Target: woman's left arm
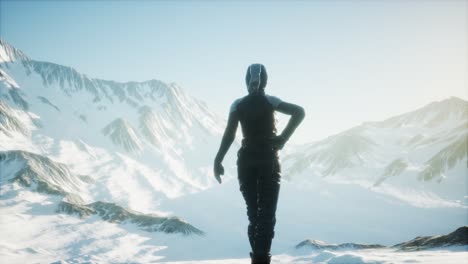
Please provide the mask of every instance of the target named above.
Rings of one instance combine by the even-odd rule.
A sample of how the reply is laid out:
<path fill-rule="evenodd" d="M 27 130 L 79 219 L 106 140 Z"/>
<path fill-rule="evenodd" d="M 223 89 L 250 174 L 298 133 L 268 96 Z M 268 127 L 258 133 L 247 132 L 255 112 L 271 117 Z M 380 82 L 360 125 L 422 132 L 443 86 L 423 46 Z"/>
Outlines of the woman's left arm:
<path fill-rule="evenodd" d="M 235 138 L 236 133 L 239 121 L 239 119 L 237 115 L 237 111 L 231 111 L 229 115 L 227 125 L 223 135 L 220 147 L 217 154 L 215 158 L 214 167 L 214 174 L 219 183 L 221 183 L 220 175 L 224 175 L 224 169 L 222 165 L 223 160 L 225 155 L 229 149 Z"/>

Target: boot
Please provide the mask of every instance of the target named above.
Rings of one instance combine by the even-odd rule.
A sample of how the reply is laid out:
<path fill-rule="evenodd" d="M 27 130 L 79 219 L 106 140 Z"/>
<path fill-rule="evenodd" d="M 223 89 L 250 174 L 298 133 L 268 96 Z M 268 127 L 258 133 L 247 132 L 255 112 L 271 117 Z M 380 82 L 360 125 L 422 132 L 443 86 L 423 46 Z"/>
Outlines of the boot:
<path fill-rule="evenodd" d="M 270 253 L 262 254 L 258 254 L 251 252 L 250 251 L 250 255 L 252 262 L 250 263 L 255 264 L 270 264 L 271 259 L 271 255 Z"/>

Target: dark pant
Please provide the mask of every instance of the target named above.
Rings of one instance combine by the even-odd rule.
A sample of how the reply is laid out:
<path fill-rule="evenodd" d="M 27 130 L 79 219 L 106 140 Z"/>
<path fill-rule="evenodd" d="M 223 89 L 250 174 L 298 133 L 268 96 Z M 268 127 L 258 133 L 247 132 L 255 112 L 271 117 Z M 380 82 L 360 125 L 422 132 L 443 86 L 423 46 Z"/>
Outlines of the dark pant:
<path fill-rule="evenodd" d="M 271 149 L 249 149 L 244 147 L 239 150 L 237 163 L 239 184 L 240 190 L 245 200 L 247 208 L 247 214 L 249 222 L 248 229 L 248 235 L 252 251 L 256 254 L 269 254 L 271 248 L 272 240 L 275 234 L 274 229 L 276 221 L 276 211 L 280 186 L 280 166 L 277 151 Z"/>

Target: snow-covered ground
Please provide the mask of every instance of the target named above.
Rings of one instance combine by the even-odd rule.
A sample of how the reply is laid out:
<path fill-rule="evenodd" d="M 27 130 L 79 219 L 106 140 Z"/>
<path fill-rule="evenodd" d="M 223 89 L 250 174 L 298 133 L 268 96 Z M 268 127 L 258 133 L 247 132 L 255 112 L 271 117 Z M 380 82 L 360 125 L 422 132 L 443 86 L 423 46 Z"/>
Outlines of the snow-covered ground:
<path fill-rule="evenodd" d="M 391 249 L 369 250 L 332 251 L 327 250 L 308 253 L 309 254 L 298 254 L 294 255 L 288 254 L 281 254 L 272 256 L 271 264 L 287 264 L 291 263 L 304 264 L 403 264 L 410 263 L 433 264 L 439 264 L 443 263 L 450 264 L 464 264 L 468 263 L 468 257 L 467 248 L 454 247 L 449 249 L 424 251 L 418 252 L 399 252 Z M 158 262 L 164 264 L 213 264 L 217 263 L 236 264 L 245 264 L 250 263 L 250 258 L 243 258 L 239 259 L 227 259 L 187 261 L 169 262 Z"/>
<path fill-rule="evenodd" d="M 28 263 L 32 258 L 36 264 L 60 261 L 65 263 L 160 263 L 249 263 L 249 248 L 246 233 L 247 224 L 244 206 L 235 181 L 231 180 L 216 188 L 182 198 L 169 200 L 162 205 L 162 209 L 171 208 L 176 215 L 180 215 L 194 225 L 206 232 L 205 236 L 186 236 L 179 234 L 171 234 L 146 232 L 129 223 L 119 224 L 106 222 L 95 216 L 81 219 L 74 215 L 56 213 L 56 204 L 61 200 L 55 197 L 11 186 L 3 188 L 0 203 L 0 232 L 2 236 L 0 244 L 1 263 Z M 369 205 L 358 206 L 359 200 L 372 198 L 371 194 L 357 188 L 353 194 L 348 188 L 330 190 L 334 197 L 285 183 L 282 187 L 278 211 L 276 236 L 273 242 L 273 263 L 460 263 L 468 258 L 468 247 L 412 252 L 399 252 L 395 249 L 385 249 L 322 251 L 293 248 L 301 241 L 307 238 L 321 239 L 331 243 L 355 242 L 383 244 L 389 246 L 401 242 L 403 238 L 412 239 L 418 235 L 445 234 L 466 222 L 466 212 L 443 209 L 438 210 L 416 209 L 404 204 L 398 204 L 388 205 L 384 196 Z M 399 216 L 396 222 L 395 215 Z"/>

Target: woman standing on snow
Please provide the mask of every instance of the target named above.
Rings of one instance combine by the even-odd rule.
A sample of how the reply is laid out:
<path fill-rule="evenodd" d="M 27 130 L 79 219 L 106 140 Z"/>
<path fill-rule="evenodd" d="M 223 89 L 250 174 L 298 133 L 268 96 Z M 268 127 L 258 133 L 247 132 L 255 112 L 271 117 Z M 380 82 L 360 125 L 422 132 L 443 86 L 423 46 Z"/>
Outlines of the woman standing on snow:
<path fill-rule="evenodd" d="M 248 228 L 248 235 L 252 251 L 250 255 L 252 262 L 257 264 L 270 263 L 271 259 L 270 249 L 274 235 L 275 217 L 280 185 L 280 167 L 278 155 L 278 150 L 282 149 L 284 145 L 304 118 L 305 114 L 304 109 L 297 105 L 285 102 L 276 97 L 265 94 L 264 90 L 267 83 L 267 74 L 263 64 L 252 64 L 247 68 L 246 81 L 249 94 L 234 101 L 231 106 L 227 124 L 220 147 L 214 162 L 214 174 L 219 183 L 221 183 L 220 175 L 224 174 L 222 163 L 223 158 L 234 140 L 239 121 L 241 124 L 243 137 L 242 146 L 239 150 L 237 162 L 239 186 L 246 203 L 249 223 Z M 286 127 L 280 135 L 276 135 L 275 119 L 274 114 L 275 110 L 291 116 Z"/>

